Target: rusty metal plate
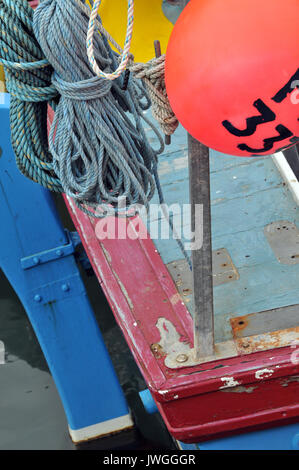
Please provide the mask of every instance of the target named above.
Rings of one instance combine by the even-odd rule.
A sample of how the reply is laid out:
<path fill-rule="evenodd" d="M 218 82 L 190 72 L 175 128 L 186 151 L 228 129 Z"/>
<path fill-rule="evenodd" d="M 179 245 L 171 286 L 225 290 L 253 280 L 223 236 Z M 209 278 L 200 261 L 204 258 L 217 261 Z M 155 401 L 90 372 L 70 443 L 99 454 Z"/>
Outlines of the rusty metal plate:
<path fill-rule="evenodd" d="M 292 265 L 299 263 L 299 231 L 297 227 L 294 223 L 287 221 L 277 221 L 267 225 L 264 229 L 264 233 L 270 246 L 272 249 L 278 261 L 282 264 Z"/>
<path fill-rule="evenodd" d="M 212 251 L 213 287 L 223 284 L 234 281 L 239 279 L 239 274 L 226 248 L 220 248 L 222 249 Z M 192 300 L 192 274 L 186 260 L 184 258 L 167 264 L 167 267 L 176 285 L 178 290 L 187 305 Z"/>
<path fill-rule="evenodd" d="M 215 344 L 215 353 L 211 356 L 202 356 L 195 359 L 195 351 L 187 344 L 183 342 L 176 331 L 174 325 L 168 324 L 170 323 L 158 325 L 161 338 L 159 345 L 165 354 L 165 365 L 170 368 L 175 369 L 185 367 L 190 367 L 214 361 L 216 360 L 229 358 L 251 353 L 288 346 L 298 347 L 299 343 L 299 304 L 284 307 L 232 318 L 230 320 L 232 328 L 233 339 L 225 342 L 220 342 Z"/>
<path fill-rule="evenodd" d="M 295 346 L 299 344 L 299 327 L 294 327 L 296 328 L 291 328 L 257 335 L 241 338 L 236 339 L 235 342 L 236 347 L 239 354 L 249 354 L 254 352 L 263 351 L 276 348 L 293 345 Z"/>
<path fill-rule="evenodd" d="M 268 333 L 244 337 L 220 343 L 216 343 L 214 355 L 210 356 L 202 356 L 196 359 L 194 350 L 185 345 L 184 350 L 178 340 L 173 344 L 171 349 L 166 350 L 165 364 L 168 368 L 175 369 L 186 367 L 191 367 L 214 361 L 253 353 L 288 346 L 293 346 L 296 353 L 299 343 L 299 327 L 295 327 Z"/>
<path fill-rule="evenodd" d="M 241 338 L 247 336 L 257 335 L 296 327 L 299 325 L 299 304 L 289 306 L 270 310 L 269 310 L 231 318 L 230 321 L 232 328 L 233 338 Z"/>

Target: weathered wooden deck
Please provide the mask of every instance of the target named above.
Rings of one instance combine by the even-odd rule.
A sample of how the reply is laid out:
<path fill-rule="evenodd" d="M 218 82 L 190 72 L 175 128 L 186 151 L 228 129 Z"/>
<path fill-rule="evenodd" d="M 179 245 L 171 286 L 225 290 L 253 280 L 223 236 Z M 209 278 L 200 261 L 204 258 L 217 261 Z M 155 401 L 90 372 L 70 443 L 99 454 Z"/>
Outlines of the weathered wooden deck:
<path fill-rule="evenodd" d="M 299 218 L 298 207 L 271 156 L 263 157 L 243 158 L 226 155 L 210 150 L 211 178 L 212 236 L 213 251 L 223 248 L 227 250 L 238 273 L 238 279 L 214 286 L 214 305 L 216 342 L 231 339 L 231 327 L 228 318 L 292 305 L 299 304 L 299 264 L 281 264 L 277 259 L 264 234 L 265 227 L 272 222 L 281 221 L 288 221 L 299 226 Z M 172 143 L 160 158 L 159 171 L 165 199 L 167 204 L 189 204 L 188 161 L 186 132 L 181 126 L 172 138 Z M 169 264 L 182 259 L 182 254 L 175 240 L 157 239 L 154 242 L 165 264 Z M 178 231 L 190 233 L 190 218 L 188 213 L 187 217 L 173 216 Z M 186 290 L 182 297 L 192 314 L 191 290 Z M 164 219 L 154 211 L 150 220 L 149 229 L 157 223 L 157 218 Z M 162 234 L 168 229 L 165 219 L 162 225 Z M 158 202 L 157 194 L 152 202 Z"/>

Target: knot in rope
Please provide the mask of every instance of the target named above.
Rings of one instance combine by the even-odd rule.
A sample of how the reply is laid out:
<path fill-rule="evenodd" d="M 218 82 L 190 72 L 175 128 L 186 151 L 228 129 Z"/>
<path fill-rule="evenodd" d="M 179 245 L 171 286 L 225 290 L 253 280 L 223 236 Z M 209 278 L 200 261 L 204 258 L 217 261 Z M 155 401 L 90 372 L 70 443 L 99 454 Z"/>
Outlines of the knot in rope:
<path fill-rule="evenodd" d="M 170 105 L 166 91 L 165 78 L 165 55 L 160 55 L 162 56 L 153 59 L 145 63 L 136 63 L 129 66 L 130 70 L 136 78 L 144 80 L 152 105 L 152 112 L 153 116 L 159 123 L 165 135 L 170 135 L 174 133 L 179 123 Z"/>
<path fill-rule="evenodd" d="M 3 63 L 6 79 L 6 86 L 11 95 L 10 111 L 11 133 L 11 139 L 16 158 L 16 162 L 19 169 L 24 175 L 50 189 L 56 191 L 61 191 L 61 185 L 53 171 L 52 158 L 48 150 L 47 133 L 47 102 L 57 97 L 57 91 L 51 83 L 52 70 L 45 58 L 33 34 L 33 11 L 26 0 L 1 0 L 0 5 L 0 63 Z"/>

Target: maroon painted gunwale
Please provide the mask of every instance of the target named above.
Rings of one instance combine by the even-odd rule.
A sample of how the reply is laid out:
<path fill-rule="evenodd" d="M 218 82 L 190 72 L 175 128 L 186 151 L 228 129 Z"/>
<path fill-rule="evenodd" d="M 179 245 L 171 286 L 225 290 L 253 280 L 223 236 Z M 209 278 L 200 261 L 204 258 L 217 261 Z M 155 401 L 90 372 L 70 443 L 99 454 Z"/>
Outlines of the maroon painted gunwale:
<path fill-rule="evenodd" d="M 151 239 L 98 240 L 95 233 L 96 219 L 90 218 L 78 209 L 72 200 L 65 198 L 68 208 L 96 274 L 108 300 L 117 321 L 165 421 L 172 435 L 183 442 L 194 442 L 227 432 L 238 431 L 248 428 L 286 422 L 299 416 L 299 407 L 298 403 L 299 387 L 299 365 L 292 362 L 291 357 L 294 351 L 293 347 L 285 347 L 217 361 L 198 366 L 173 370 L 165 366 L 163 357 L 156 357 L 150 346 L 160 341 L 160 335 L 156 325 L 158 318 L 163 317 L 172 322 L 185 341 L 192 345 L 193 332 L 191 316 L 178 294 L 176 287 L 155 246 Z M 234 380 L 237 385 L 224 389 L 227 378 Z M 230 417 L 226 412 L 228 406 L 227 395 L 234 397 L 230 402 Z M 213 410 L 207 415 L 202 410 L 211 408 L 211 403 Z M 271 405 L 273 392 L 277 400 Z M 248 393 L 248 387 L 254 388 L 252 392 Z M 247 409 L 250 401 L 251 405 L 249 414 Z M 179 415 L 182 422 L 176 422 Z M 130 227 L 131 221 L 124 222 Z M 257 407 L 252 407 L 253 399 Z M 183 412 L 178 413 L 183 405 Z"/>

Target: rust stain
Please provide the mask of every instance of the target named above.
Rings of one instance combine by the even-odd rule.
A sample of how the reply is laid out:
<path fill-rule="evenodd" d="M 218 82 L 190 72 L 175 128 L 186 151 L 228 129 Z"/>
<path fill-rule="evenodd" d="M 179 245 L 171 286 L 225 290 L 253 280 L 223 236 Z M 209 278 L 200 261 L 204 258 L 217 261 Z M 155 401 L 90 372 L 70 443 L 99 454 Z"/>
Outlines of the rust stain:
<path fill-rule="evenodd" d="M 241 316 L 237 318 L 231 318 L 230 321 L 233 332 L 234 339 L 241 335 L 240 334 L 249 324 L 249 315 L 244 315 L 246 316 Z"/>
<path fill-rule="evenodd" d="M 151 346 L 151 350 L 153 353 L 156 359 L 159 359 L 166 355 L 166 354 L 163 350 L 163 349 L 160 344 L 157 343 L 153 343 Z"/>
<path fill-rule="evenodd" d="M 236 345 L 240 353 L 247 354 L 254 352 L 277 348 L 286 346 L 290 344 L 299 334 L 299 326 L 294 328 L 289 328 L 284 330 L 280 330 L 258 335 L 241 338 L 235 338 Z"/>

